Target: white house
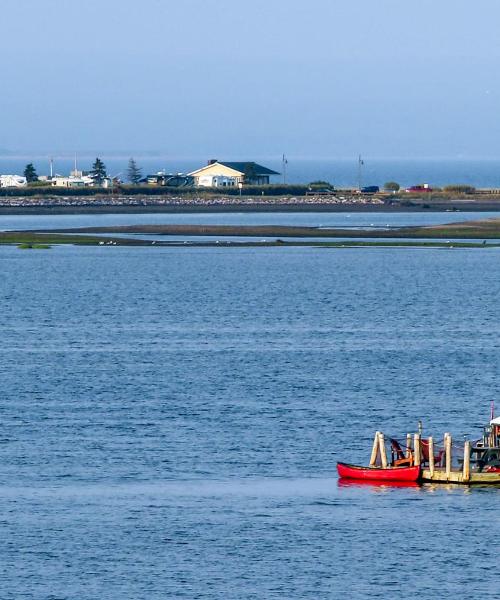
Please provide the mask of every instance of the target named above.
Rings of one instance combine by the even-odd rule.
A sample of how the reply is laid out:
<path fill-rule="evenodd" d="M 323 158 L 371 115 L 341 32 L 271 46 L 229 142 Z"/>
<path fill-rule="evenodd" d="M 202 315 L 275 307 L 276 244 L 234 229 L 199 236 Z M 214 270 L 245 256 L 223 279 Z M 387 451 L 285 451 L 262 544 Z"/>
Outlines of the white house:
<path fill-rule="evenodd" d="M 214 160 L 210 160 L 207 165 L 188 174 L 190 176 L 194 178 L 194 185 L 202 187 L 222 187 L 235 186 L 239 184 L 258 185 L 267 185 L 270 181 L 270 176 L 278 175 L 280 174 L 254 162 L 230 162 Z"/>
<path fill-rule="evenodd" d="M 26 177 L 22 176 L 14 175 L 0 175 L 0 187 L 27 187 L 27 181 Z"/>

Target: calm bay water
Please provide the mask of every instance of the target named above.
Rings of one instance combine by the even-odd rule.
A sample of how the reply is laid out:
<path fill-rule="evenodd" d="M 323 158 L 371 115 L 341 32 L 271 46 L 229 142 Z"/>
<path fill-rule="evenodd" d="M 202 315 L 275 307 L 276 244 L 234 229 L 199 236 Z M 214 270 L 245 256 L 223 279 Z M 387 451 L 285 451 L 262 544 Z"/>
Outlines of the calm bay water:
<path fill-rule="evenodd" d="M 335 460 L 367 461 L 375 428 L 394 435 L 415 429 L 420 418 L 427 433 L 475 434 L 488 417 L 489 401 L 498 397 L 500 250 L 460 250 L 265 248 L 260 249 L 54 248 L 49 251 L 26 251 L 0 247 L 2 319 L 0 433 L 2 464 L 0 471 L 0 595 L 1 599 L 328 598 L 396 597 L 410 593 L 432 598 L 498 597 L 499 489 L 450 487 L 394 488 L 339 484 L 335 470 Z"/>
<path fill-rule="evenodd" d="M 405 226 L 431 225 L 500 217 L 498 212 L 481 212 L 459 211 L 457 212 L 420 212 L 416 213 L 404 212 L 377 213 L 369 212 L 342 213 L 334 212 L 247 212 L 209 213 L 155 213 L 131 214 L 127 213 L 109 214 L 28 215 L 0 215 L 0 231 L 15 230 L 50 229 L 121 225 L 154 224 L 197 224 L 220 225 L 276 225 L 322 227 L 355 228 L 375 227 L 379 228 Z"/>

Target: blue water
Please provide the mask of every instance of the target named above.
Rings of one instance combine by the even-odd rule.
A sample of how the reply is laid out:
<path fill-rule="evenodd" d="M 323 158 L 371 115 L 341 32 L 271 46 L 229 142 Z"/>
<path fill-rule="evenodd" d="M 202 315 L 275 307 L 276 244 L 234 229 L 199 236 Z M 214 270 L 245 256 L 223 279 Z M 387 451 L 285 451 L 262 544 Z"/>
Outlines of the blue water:
<path fill-rule="evenodd" d="M 371 212 L 336 213 L 310 212 L 280 212 L 178 213 L 106 214 L 30 215 L 0 215 L 0 231 L 10 230 L 55 229 L 85 227 L 98 227 L 118 225 L 159 224 L 196 224 L 219 225 L 276 225 L 322 227 L 355 228 L 374 227 L 378 228 L 423 225 L 431 225 L 494 218 L 499 218 L 498 212 L 482 212 L 460 211 L 458 212 L 418 212 L 414 213 L 404 212 L 375 213 Z"/>
<path fill-rule="evenodd" d="M 1 247 L 1 318 L 0 487 L 0 597 L 20 599 L 309 598 L 394 598 L 409 594 L 427 598 L 498 597 L 499 489 L 432 486 L 405 488 L 339 485 L 335 460 L 367 461 L 375 428 L 390 434 L 412 432 L 421 418 L 426 433 L 476 434 L 488 417 L 490 401 L 499 397 L 500 334 L 497 300 L 500 290 L 500 250 L 325 249 L 305 248 L 226 249 L 99 247 L 64 247 L 35 252 Z"/>
<path fill-rule="evenodd" d="M 471 159 L 461 158 L 410 159 L 376 158 L 365 156 L 361 174 L 361 185 L 383 185 L 388 181 L 396 181 L 403 187 L 427 182 L 433 186 L 444 186 L 450 184 L 469 184 L 477 187 L 500 188 L 500 158 Z M 289 156 L 286 171 L 286 182 L 291 183 L 308 183 L 319 180 L 327 181 L 338 187 L 357 187 L 359 183 L 358 156 L 343 158 L 302 158 Z M 142 169 L 143 175 L 156 173 L 164 169 L 167 173 L 190 172 L 205 165 L 207 161 L 202 158 L 178 158 L 169 157 L 136 157 L 137 163 Z M 35 156 L 13 157 L 0 156 L 0 174 L 15 173 L 21 174 L 27 162 L 33 162 L 39 175 L 49 174 L 48 158 Z M 222 160 L 255 160 L 281 174 L 272 178 L 273 183 L 283 183 L 283 166 L 280 157 L 244 157 L 218 157 Z M 111 157 L 103 156 L 109 175 L 125 179 L 128 161 L 128 157 Z M 54 165 L 55 173 L 66 175 L 74 168 L 74 157 L 56 158 Z M 78 167 L 89 171 L 95 158 L 86 156 L 79 159 Z"/>

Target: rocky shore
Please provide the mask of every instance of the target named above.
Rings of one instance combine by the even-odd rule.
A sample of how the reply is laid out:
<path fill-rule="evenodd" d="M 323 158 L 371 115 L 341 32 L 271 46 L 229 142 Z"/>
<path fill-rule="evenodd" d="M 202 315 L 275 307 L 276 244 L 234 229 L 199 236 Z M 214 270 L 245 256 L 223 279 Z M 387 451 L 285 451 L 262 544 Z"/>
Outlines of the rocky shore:
<path fill-rule="evenodd" d="M 132 195 L 114 194 L 82 195 L 0 196 L 0 214 L 22 214 L 28 212 L 33 214 L 90 212 L 173 212 L 288 211 L 313 211 L 350 212 L 354 211 L 393 212 L 437 211 L 500 211 L 500 196 L 490 196 L 478 195 L 462 197 L 451 197 L 444 195 L 397 197 L 383 195 L 339 194 L 333 195 L 262 196 L 206 195 Z"/>

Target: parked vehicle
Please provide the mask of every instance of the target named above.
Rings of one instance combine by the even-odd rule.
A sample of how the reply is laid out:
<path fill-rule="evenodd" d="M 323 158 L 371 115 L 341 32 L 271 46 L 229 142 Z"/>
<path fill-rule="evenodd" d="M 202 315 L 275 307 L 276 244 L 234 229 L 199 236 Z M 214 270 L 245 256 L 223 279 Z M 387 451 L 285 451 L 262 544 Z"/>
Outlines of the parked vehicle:
<path fill-rule="evenodd" d="M 379 192 L 380 190 L 379 186 L 378 186 L 372 185 L 374 186 L 368 186 L 361 188 L 360 193 L 367 194 L 374 194 Z"/>
<path fill-rule="evenodd" d="M 428 193 L 433 191 L 431 187 L 427 184 L 419 184 L 421 185 L 417 185 L 411 186 L 405 190 L 406 192 L 411 193 Z"/>

